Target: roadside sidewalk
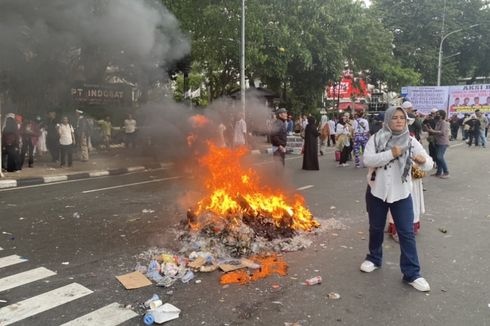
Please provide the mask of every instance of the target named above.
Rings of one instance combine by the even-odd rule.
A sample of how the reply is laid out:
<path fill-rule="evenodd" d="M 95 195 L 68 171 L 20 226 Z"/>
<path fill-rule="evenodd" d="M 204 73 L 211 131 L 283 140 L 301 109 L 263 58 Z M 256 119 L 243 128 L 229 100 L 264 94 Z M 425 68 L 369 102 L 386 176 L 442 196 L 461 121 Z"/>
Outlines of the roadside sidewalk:
<path fill-rule="evenodd" d="M 173 164 L 166 162 L 158 162 L 153 157 L 137 155 L 126 149 L 117 148 L 107 152 L 91 153 L 89 162 L 82 162 L 75 159 L 72 167 L 66 167 L 60 168 L 59 163 L 51 162 L 49 155 L 41 157 L 35 157 L 34 168 L 29 168 L 25 166 L 22 170 L 15 172 L 4 172 L 4 178 L 0 178 L 0 189 L 7 188 L 71 180 L 110 175 L 124 174 L 124 173 L 171 166 Z"/>
<path fill-rule="evenodd" d="M 26 163 L 22 170 L 15 172 L 4 172 L 4 177 L 0 179 L 0 189 L 17 187 L 71 180 L 81 179 L 111 175 L 117 175 L 132 172 L 158 168 L 168 168 L 174 165 L 170 162 L 163 162 L 151 156 L 146 156 L 118 146 L 114 146 L 110 152 L 91 152 L 89 162 L 84 162 L 74 159 L 73 166 L 60 168 L 59 163 L 51 162 L 49 154 L 42 157 L 35 157 L 34 168 L 28 168 Z M 265 142 L 265 137 L 257 137 L 253 139 L 251 154 L 255 155 L 268 153 L 268 148 L 271 146 Z"/>

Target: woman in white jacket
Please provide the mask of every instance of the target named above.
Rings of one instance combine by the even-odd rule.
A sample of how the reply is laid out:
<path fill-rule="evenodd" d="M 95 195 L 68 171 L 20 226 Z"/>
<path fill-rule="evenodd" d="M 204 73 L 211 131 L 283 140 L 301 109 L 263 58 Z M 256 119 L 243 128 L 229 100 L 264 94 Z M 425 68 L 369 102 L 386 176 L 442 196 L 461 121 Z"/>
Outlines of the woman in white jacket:
<path fill-rule="evenodd" d="M 368 186 L 366 194 L 366 204 L 369 217 L 369 253 L 359 269 L 364 272 L 371 272 L 382 266 L 382 246 L 388 210 L 390 210 L 398 232 L 401 252 L 400 265 L 404 280 L 419 291 L 431 291 L 428 283 L 421 275 L 413 227 L 414 213 L 411 192 L 412 187 L 411 172 L 413 162 L 419 165 L 423 171 L 428 171 L 432 168 L 433 162 L 420 143 L 414 138 L 409 135 L 407 114 L 401 107 L 392 107 L 385 112 L 383 128 L 371 137 L 367 143 L 364 155 L 364 163 L 368 168 Z"/>

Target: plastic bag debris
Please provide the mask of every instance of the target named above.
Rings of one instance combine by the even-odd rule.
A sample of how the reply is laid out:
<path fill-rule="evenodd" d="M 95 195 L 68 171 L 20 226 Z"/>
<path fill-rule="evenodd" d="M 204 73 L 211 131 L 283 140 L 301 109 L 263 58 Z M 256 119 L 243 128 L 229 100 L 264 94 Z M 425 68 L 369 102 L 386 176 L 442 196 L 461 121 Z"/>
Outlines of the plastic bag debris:
<path fill-rule="evenodd" d="M 335 292 L 331 292 L 327 295 L 328 299 L 335 300 L 341 299 L 340 298 L 340 294 L 339 294 Z"/>
<path fill-rule="evenodd" d="M 144 317 L 144 323 L 147 325 L 151 325 L 154 323 L 161 324 L 165 322 L 179 318 L 181 310 L 169 303 L 166 303 L 156 308 L 148 310 Z"/>

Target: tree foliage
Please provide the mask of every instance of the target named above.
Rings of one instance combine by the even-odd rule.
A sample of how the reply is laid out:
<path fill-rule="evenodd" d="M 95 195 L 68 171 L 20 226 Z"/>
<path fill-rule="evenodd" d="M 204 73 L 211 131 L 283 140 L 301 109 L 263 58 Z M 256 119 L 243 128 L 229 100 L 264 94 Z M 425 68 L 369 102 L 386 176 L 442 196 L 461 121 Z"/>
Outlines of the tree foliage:
<path fill-rule="evenodd" d="M 246 23 L 246 76 L 254 87 L 254 80 L 259 80 L 282 97 L 282 101 L 291 108 L 299 110 L 307 110 L 319 105 L 323 89 L 329 80 L 337 80 L 345 65 L 356 71 L 365 70 L 372 73 L 376 80 L 383 81 L 387 78 L 405 77 L 416 80 L 417 75 L 409 69 L 402 69 L 392 54 L 392 35 L 381 23 L 373 11 L 367 9 L 362 2 L 353 2 L 349 0 L 273 0 L 267 1 L 247 0 Z M 189 0 L 178 1 L 162 0 L 165 5 L 175 14 L 192 38 L 192 58 L 202 68 L 213 99 L 230 93 L 239 88 L 239 81 L 240 1 L 224 0 L 217 1 Z M 396 69 L 386 65 L 391 62 Z"/>
<path fill-rule="evenodd" d="M 488 75 L 490 71 L 490 64 L 487 58 L 490 53 L 489 32 L 490 10 L 486 0 L 471 0 L 461 1 L 457 0 L 413 1 L 374 0 L 372 9 L 380 18 L 384 26 L 394 34 L 394 54 L 404 68 L 412 68 L 421 75 L 421 82 L 426 85 L 435 85 L 437 78 L 438 55 L 441 38 L 451 32 L 461 29 L 463 30 L 448 37 L 443 44 L 444 57 L 442 67 L 442 84 L 455 84 L 458 77 Z M 475 28 L 468 28 L 475 24 L 481 24 Z"/>

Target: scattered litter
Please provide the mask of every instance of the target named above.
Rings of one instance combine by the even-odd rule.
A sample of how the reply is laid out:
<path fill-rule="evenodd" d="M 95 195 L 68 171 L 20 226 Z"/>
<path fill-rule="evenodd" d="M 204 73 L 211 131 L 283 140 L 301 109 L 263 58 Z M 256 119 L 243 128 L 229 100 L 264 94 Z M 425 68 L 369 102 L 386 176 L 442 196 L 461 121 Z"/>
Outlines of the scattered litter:
<path fill-rule="evenodd" d="M 335 292 L 330 292 L 328 295 L 328 299 L 335 300 L 341 299 L 340 298 L 340 294 L 339 294 Z"/>
<path fill-rule="evenodd" d="M 448 232 L 446 228 L 439 228 L 438 230 L 442 233 L 446 234 Z"/>
<path fill-rule="evenodd" d="M 146 214 L 150 214 L 155 212 L 154 210 L 150 209 L 144 209 L 143 208 L 142 213 Z"/>
<path fill-rule="evenodd" d="M 80 218 L 80 214 L 77 212 L 76 211 L 73 215 L 73 218 L 78 218 L 76 219 Z"/>
<path fill-rule="evenodd" d="M 330 209 L 333 210 L 337 208 L 335 206 L 331 206 Z"/>
<path fill-rule="evenodd" d="M 149 308 L 152 302 L 160 300 L 160 298 L 157 294 L 153 294 L 153 296 L 151 298 L 144 302 L 144 306 L 147 308 Z"/>
<path fill-rule="evenodd" d="M 189 269 L 181 279 L 182 283 L 187 283 L 192 280 L 195 276 L 195 274 L 191 271 Z"/>
<path fill-rule="evenodd" d="M 322 278 L 321 276 L 318 276 L 305 280 L 304 284 L 307 285 L 311 286 L 312 285 L 321 284 L 322 282 Z"/>
<path fill-rule="evenodd" d="M 24 217 L 20 217 L 19 220 L 24 220 Z"/>
<path fill-rule="evenodd" d="M 281 287 L 281 285 L 277 284 L 273 284 L 272 287 L 274 289 L 280 289 Z"/>
<path fill-rule="evenodd" d="M 124 274 L 126 275 L 116 276 L 116 277 L 119 281 L 125 288 L 129 290 L 131 289 L 135 289 L 152 285 L 151 281 L 142 274 L 143 273 L 137 272 L 131 272 L 133 273 Z"/>
<path fill-rule="evenodd" d="M 273 301 L 270 303 L 281 305 L 283 305 L 283 303 L 279 301 Z"/>
<path fill-rule="evenodd" d="M 7 235 L 14 235 L 12 233 L 4 231 L 2 231 L 2 234 Z"/>
<path fill-rule="evenodd" d="M 7 303 L 7 300 L 0 299 L 0 303 Z"/>
<path fill-rule="evenodd" d="M 62 262 L 62 265 L 68 265 L 71 263 L 67 262 Z"/>
<path fill-rule="evenodd" d="M 70 205 L 66 205 L 65 208 L 74 208 L 75 206 Z"/>
<path fill-rule="evenodd" d="M 203 281 L 200 280 L 196 280 L 195 283 L 197 284 L 199 284 Z"/>
<path fill-rule="evenodd" d="M 299 321 L 297 322 L 292 322 L 294 323 L 289 322 L 285 322 L 284 325 L 285 326 L 302 326 L 300 322 Z"/>
<path fill-rule="evenodd" d="M 151 325 L 154 323 L 161 324 L 165 322 L 179 318 L 181 310 L 169 303 L 164 304 L 159 306 L 154 309 L 149 309 L 146 313 L 144 317 L 144 323 L 147 325 Z"/>
<path fill-rule="evenodd" d="M 250 258 L 255 261 L 261 265 L 261 269 L 256 269 L 253 273 L 249 274 L 245 269 L 237 270 L 223 274 L 220 278 L 220 284 L 245 284 L 265 278 L 272 274 L 277 274 L 281 276 L 287 276 L 287 271 L 288 265 L 281 258 L 276 255 L 265 257 L 256 257 Z"/>

